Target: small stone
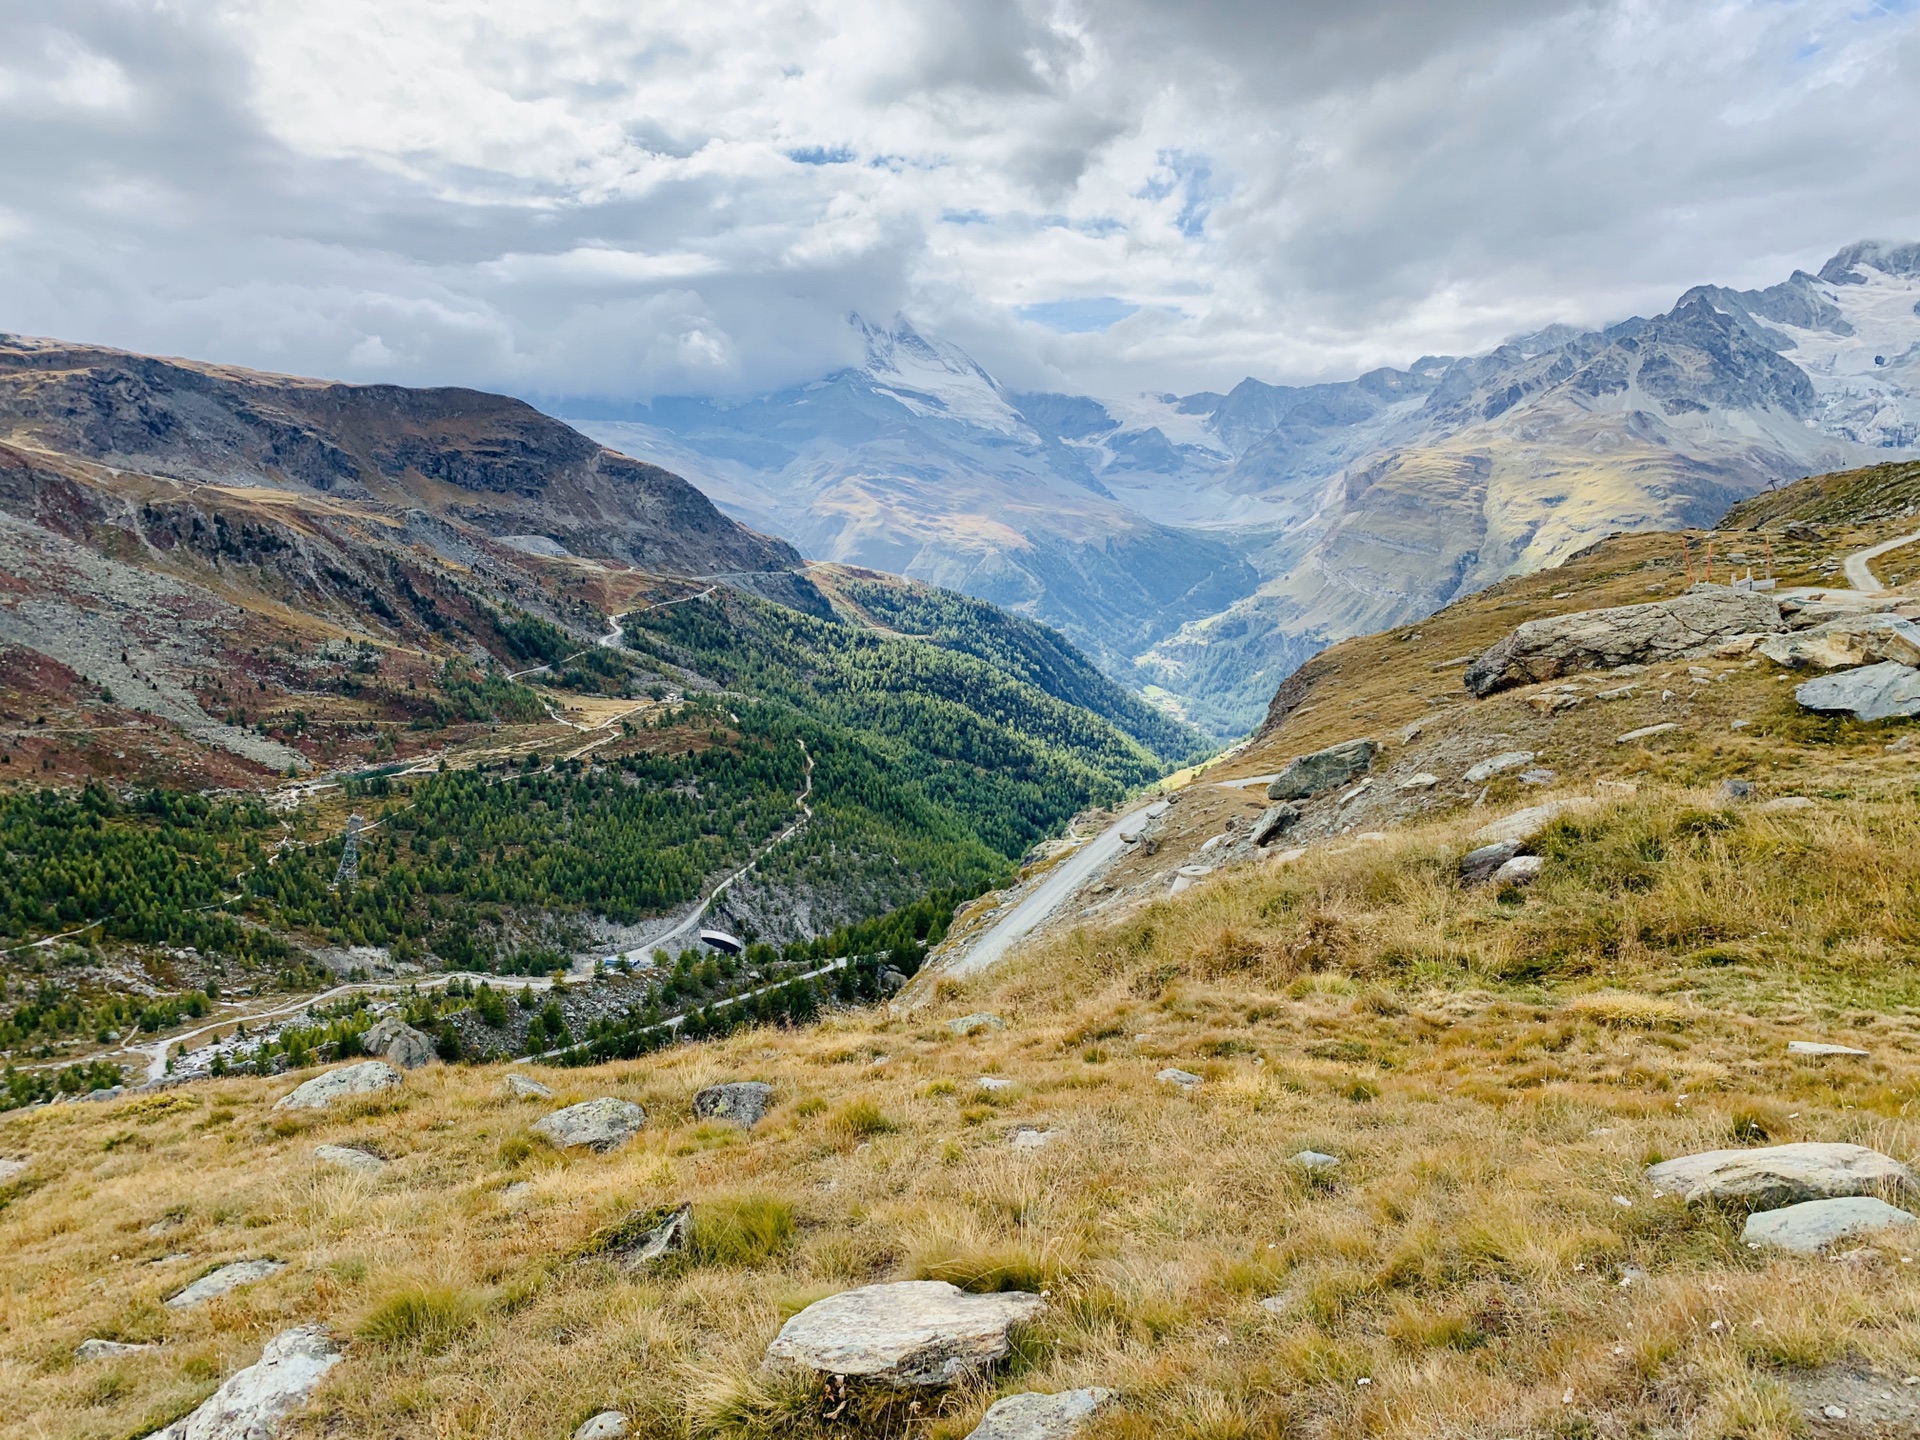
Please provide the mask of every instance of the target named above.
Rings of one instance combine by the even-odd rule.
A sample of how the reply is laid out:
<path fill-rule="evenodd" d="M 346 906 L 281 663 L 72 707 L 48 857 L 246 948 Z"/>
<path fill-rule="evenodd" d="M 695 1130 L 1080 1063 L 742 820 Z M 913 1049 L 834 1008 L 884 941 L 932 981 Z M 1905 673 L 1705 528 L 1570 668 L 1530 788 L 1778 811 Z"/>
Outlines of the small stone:
<path fill-rule="evenodd" d="M 1517 769 L 1529 765 L 1536 757 L 1536 752 L 1514 751 L 1499 754 L 1475 764 L 1465 772 L 1463 779 L 1470 784 L 1481 783 L 1509 770 Z"/>
<path fill-rule="evenodd" d="M 1066 1440 L 1078 1433 L 1092 1416 L 1115 1400 L 1115 1392 L 1098 1386 L 1049 1394 L 1030 1392 L 1006 1396 L 993 1404 L 966 1440 Z"/>
<path fill-rule="evenodd" d="M 764 1082 L 738 1080 L 704 1088 L 693 1097 L 693 1113 L 701 1119 L 727 1119 L 749 1130 L 762 1119 L 770 1106 L 773 1093 L 772 1087 Z"/>
<path fill-rule="evenodd" d="M 196 1280 L 162 1303 L 169 1309 L 184 1309 L 223 1296 L 240 1287 L 268 1277 L 286 1268 L 284 1262 L 266 1259 L 229 1263 Z"/>
<path fill-rule="evenodd" d="M 270 1440 L 284 1418 L 305 1403 L 326 1373 L 341 1357 L 322 1327 L 309 1325 L 285 1331 L 268 1341 L 257 1363 L 234 1373 L 195 1411 L 150 1436 L 146 1440 Z"/>
<path fill-rule="evenodd" d="M 89 1338 L 76 1347 L 75 1354 L 77 1359 L 83 1361 L 93 1361 L 117 1358 L 156 1350 L 156 1345 L 127 1343 L 95 1338 Z"/>
<path fill-rule="evenodd" d="M 401 1072 L 383 1061 L 370 1060 L 328 1071 L 305 1082 L 275 1103 L 274 1109 L 325 1109 L 338 1100 L 370 1094 L 399 1085 L 402 1080 Z"/>
<path fill-rule="evenodd" d="M 1314 1171 L 1330 1169 L 1340 1164 L 1339 1157 L 1309 1149 L 1298 1152 L 1291 1157 L 1292 1162 L 1309 1171 Z"/>
<path fill-rule="evenodd" d="M 1872 1196 L 1854 1195 L 1804 1202 L 1749 1215 L 1742 1237 L 1750 1245 L 1771 1245 L 1800 1254 L 1813 1254 L 1837 1242 L 1869 1235 L 1888 1228 L 1914 1226 L 1917 1217 Z"/>
<path fill-rule="evenodd" d="M 1034 1151 L 1045 1148 L 1052 1141 L 1053 1133 L 1029 1127 L 1021 1127 L 1012 1132 L 1008 1142 L 1015 1150 Z"/>
<path fill-rule="evenodd" d="M 603 1097 L 561 1109 L 536 1122 L 531 1128 L 561 1148 L 586 1147 L 598 1152 L 605 1152 L 627 1142 L 645 1126 L 646 1118 L 643 1108 L 632 1102 L 610 1097 Z"/>
<path fill-rule="evenodd" d="M 1869 1051 L 1843 1045 L 1821 1042 L 1789 1041 L 1787 1049 L 1790 1054 L 1815 1057 L 1830 1056 L 1865 1057 L 1869 1055 Z"/>
<path fill-rule="evenodd" d="M 1540 876 L 1544 863 L 1543 858 L 1535 855 L 1516 855 L 1505 862 L 1493 873 L 1490 883 L 1501 886 L 1524 886 L 1530 884 Z"/>
<path fill-rule="evenodd" d="M 1005 1020 L 994 1014 L 982 1012 L 957 1018 L 946 1022 L 946 1028 L 953 1034 L 964 1037 L 986 1030 L 1003 1030 L 1006 1026 Z"/>
<path fill-rule="evenodd" d="M 992 1092 L 996 1092 L 1013 1088 L 1015 1082 L 1004 1077 L 989 1075 L 981 1075 L 975 1082 L 978 1088 Z"/>
<path fill-rule="evenodd" d="M 1484 845 L 1468 852 L 1459 862 L 1458 871 L 1461 882 L 1467 885 L 1475 885 L 1489 881 L 1510 861 L 1521 853 L 1522 842 L 1513 838 Z"/>
<path fill-rule="evenodd" d="M 1750 782 L 1743 780 L 1730 778 L 1721 782 L 1717 792 L 1720 799 L 1730 803 L 1742 803 L 1748 801 L 1753 797 L 1754 789 Z"/>
<path fill-rule="evenodd" d="M 1395 782 L 1397 789 L 1408 792 L 1429 790 L 1440 784 L 1440 776 L 1425 772 L 1420 772 Z"/>
<path fill-rule="evenodd" d="M 1290 1314 L 1293 1307 L 1287 1296 L 1272 1296 L 1260 1299 L 1257 1303 L 1261 1309 L 1274 1316 L 1284 1318 Z"/>
<path fill-rule="evenodd" d="M 1021 1292 L 974 1295 L 942 1281 L 906 1281 L 860 1287 L 813 1303 L 787 1321 L 768 1348 L 764 1364 L 767 1369 L 801 1369 L 904 1389 L 948 1386 L 981 1370 L 1010 1353 L 1012 1326 L 1035 1317 L 1044 1304 L 1040 1296 Z"/>
<path fill-rule="evenodd" d="M 1844 1407 L 1833 1404 L 1828 1404 L 1823 1407 L 1821 1412 L 1824 1418 L 1831 1420 L 1843 1420 L 1848 1418 L 1848 1411 Z"/>
<path fill-rule="evenodd" d="M 1517 777 L 1519 783 L 1529 786 L 1543 786 L 1551 784 L 1557 779 L 1557 772 L 1550 768 L 1531 768 L 1521 772 Z"/>
<path fill-rule="evenodd" d="M 1158 1072 L 1155 1078 L 1159 1081 L 1187 1088 L 1199 1086 L 1202 1082 L 1202 1077 L 1175 1067 L 1168 1067 Z"/>
<path fill-rule="evenodd" d="M 29 1160 L 7 1157 L 0 1157 L 0 1185 L 7 1185 L 26 1172 L 30 1164 Z"/>
<path fill-rule="evenodd" d="M 1297 806 L 1286 802 L 1278 802 L 1268 807 L 1255 822 L 1250 833 L 1250 839 L 1255 846 L 1266 846 L 1283 834 L 1300 820 L 1302 812 Z"/>
<path fill-rule="evenodd" d="M 1763 802 L 1757 809 L 1769 813 L 1777 813 L 1807 810 L 1814 808 L 1816 802 L 1808 796 L 1783 796 Z"/>
<path fill-rule="evenodd" d="M 631 1423 L 629 1417 L 620 1411 L 608 1410 L 595 1415 L 583 1423 L 574 1433 L 574 1440 L 624 1440 L 631 1432 Z"/>
<path fill-rule="evenodd" d="M 552 1098 L 553 1092 L 550 1088 L 528 1077 L 515 1073 L 509 1073 L 503 1077 L 499 1092 L 508 1097 L 522 1100 Z"/>
<path fill-rule="evenodd" d="M 1614 744 L 1626 744 L 1651 738 L 1679 730 L 1682 726 L 1677 722 L 1663 722 L 1658 724 L 1639 728 L 1616 737 Z"/>
<path fill-rule="evenodd" d="M 376 1174 L 385 1169 L 387 1162 L 382 1158 L 360 1148 L 326 1144 L 315 1147 L 312 1156 L 321 1163 L 366 1174 Z"/>

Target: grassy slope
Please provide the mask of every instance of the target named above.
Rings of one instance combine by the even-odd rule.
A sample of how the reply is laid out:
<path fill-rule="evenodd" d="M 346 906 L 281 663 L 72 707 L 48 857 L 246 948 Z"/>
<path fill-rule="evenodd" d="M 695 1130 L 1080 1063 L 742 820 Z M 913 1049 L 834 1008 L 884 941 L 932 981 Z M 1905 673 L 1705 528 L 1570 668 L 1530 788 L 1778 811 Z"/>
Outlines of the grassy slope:
<path fill-rule="evenodd" d="M 1757 528 L 1790 520 L 1835 524 L 1857 524 L 1879 519 L 1913 515 L 1920 510 L 1920 462 L 1904 461 L 1814 477 L 1774 490 L 1767 491 L 1735 506 L 1722 523 L 1728 529 Z"/>

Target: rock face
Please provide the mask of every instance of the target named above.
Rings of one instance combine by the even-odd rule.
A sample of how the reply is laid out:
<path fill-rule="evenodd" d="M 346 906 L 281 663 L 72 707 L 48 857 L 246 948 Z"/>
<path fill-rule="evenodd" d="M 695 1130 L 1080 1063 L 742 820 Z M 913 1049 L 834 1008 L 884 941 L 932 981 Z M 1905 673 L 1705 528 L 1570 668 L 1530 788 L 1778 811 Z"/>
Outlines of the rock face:
<path fill-rule="evenodd" d="M 377 1092 L 401 1084 L 402 1076 L 398 1070 L 383 1061 L 370 1060 L 332 1070 L 306 1081 L 276 1103 L 274 1109 L 324 1109 L 338 1100 Z"/>
<path fill-rule="evenodd" d="M 1886 614 L 1856 614 L 1830 620 L 1806 629 L 1766 639 L 1757 646 L 1759 653 L 1783 667 L 1827 670 L 1890 661 L 1911 667 L 1920 665 L 1920 627 L 1905 619 Z"/>
<path fill-rule="evenodd" d="M 266 1258 L 232 1263 L 215 1270 L 193 1282 L 163 1303 L 169 1309 L 185 1309 L 225 1295 L 241 1286 L 259 1281 L 286 1268 L 284 1263 Z"/>
<path fill-rule="evenodd" d="M 1113 1402 L 1116 1393 L 1100 1386 L 1048 1394 L 1031 1392 L 1007 1396 L 992 1405 L 966 1440 L 1065 1440 L 1079 1432 L 1095 1413 Z"/>
<path fill-rule="evenodd" d="M 1795 688 L 1795 698 L 1802 707 L 1822 713 L 1850 713 L 1864 721 L 1920 716 L 1920 670 L 1888 661 L 1811 680 Z"/>
<path fill-rule="evenodd" d="M 1776 601 L 1764 594 L 1700 584 L 1671 600 L 1563 615 L 1526 622 L 1477 658 L 1464 672 L 1463 681 L 1469 692 L 1482 697 L 1507 688 L 1550 680 L 1568 674 L 1664 660 L 1706 645 L 1751 632 L 1780 633 L 1786 628 Z"/>
<path fill-rule="evenodd" d="M 1768 1209 L 1810 1200 L 1861 1195 L 1880 1187 L 1915 1184 L 1908 1167 L 1878 1152 L 1857 1145 L 1838 1143 L 1798 1143 L 1757 1149 L 1706 1152 L 1656 1164 L 1647 1171 L 1648 1182 L 1664 1191 L 1681 1194 L 1687 1202 L 1722 1201 Z"/>
<path fill-rule="evenodd" d="M 551 1098 L 554 1092 L 548 1087 L 523 1075 L 510 1073 L 503 1078 L 500 1088 L 500 1092 L 512 1098 L 525 1099 Z"/>
<path fill-rule="evenodd" d="M 946 1386 L 1004 1357 L 1009 1352 L 1011 1327 L 1036 1315 L 1044 1303 L 1037 1295 L 1022 1293 L 971 1295 L 943 1281 L 908 1281 L 862 1287 L 820 1300 L 788 1320 L 767 1350 L 765 1363 L 768 1368 L 798 1368 L 901 1388 Z"/>
<path fill-rule="evenodd" d="M 1868 1195 L 1809 1201 L 1748 1216 L 1742 1238 L 1752 1245 L 1770 1245 L 1803 1254 L 1813 1254 L 1834 1243 L 1864 1236 L 1889 1228 L 1915 1225 L 1915 1215 Z"/>
<path fill-rule="evenodd" d="M 1282 801 L 1270 806 L 1254 823 L 1250 832 L 1251 843 L 1256 846 L 1265 846 L 1277 839 L 1299 821 L 1302 812 L 1293 804 Z"/>
<path fill-rule="evenodd" d="M 322 1327 L 302 1326 L 281 1333 L 267 1343 L 258 1362 L 231 1375 L 197 1410 L 150 1436 L 147 1440 L 270 1440 L 284 1418 L 306 1402 L 323 1377 L 341 1357 Z"/>
<path fill-rule="evenodd" d="M 646 1114 L 638 1104 L 611 1097 L 603 1097 L 559 1110 L 536 1122 L 531 1128 L 561 1148 L 585 1147 L 603 1153 L 628 1141 L 646 1124 Z"/>
<path fill-rule="evenodd" d="M 696 1116 L 705 1119 L 725 1119 L 734 1121 L 745 1128 L 751 1128 L 764 1116 L 770 1106 L 773 1092 L 770 1085 L 760 1082 L 747 1081 L 725 1083 L 703 1089 L 693 1097 L 693 1111 Z"/>
<path fill-rule="evenodd" d="M 387 1162 L 382 1158 L 362 1149 L 328 1144 L 315 1147 L 313 1154 L 315 1159 L 325 1164 L 366 1174 L 377 1174 L 385 1168 Z"/>
<path fill-rule="evenodd" d="M 396 1017 L 387 1017 L 371 1027 L 362 1037 L 361 1044 L 367 1054 L 384 1057 L 393 1064 L 405 1069 L 420 1068 L 437 1058 L 433 1042 L 424 1034 Z"/>
<path fill-rule="evenodd" d="M 1368 772 L 1378 751 L 1378 745 L 1370 739 L 1356 739 L 1332 746 L 1311 754 L 1294 758 L 1268 787 L 1269 798 L 1278 801 L 1302 799 L 1346 783 Z"/>

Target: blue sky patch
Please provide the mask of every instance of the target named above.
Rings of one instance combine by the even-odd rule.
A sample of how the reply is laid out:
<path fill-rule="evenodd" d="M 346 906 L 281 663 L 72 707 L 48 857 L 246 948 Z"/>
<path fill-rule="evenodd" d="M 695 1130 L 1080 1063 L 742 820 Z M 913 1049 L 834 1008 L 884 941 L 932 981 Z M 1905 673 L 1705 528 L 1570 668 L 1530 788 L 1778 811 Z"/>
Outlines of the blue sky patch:
<path fill-rule="evenodd" d="M 1096 333 L 1104 331 L 1136 312 L 1141 307 L 1113 296 L 1054 300 L 1018 307 L 1016 313 L 1022 318 L 1062 334 Z"/>

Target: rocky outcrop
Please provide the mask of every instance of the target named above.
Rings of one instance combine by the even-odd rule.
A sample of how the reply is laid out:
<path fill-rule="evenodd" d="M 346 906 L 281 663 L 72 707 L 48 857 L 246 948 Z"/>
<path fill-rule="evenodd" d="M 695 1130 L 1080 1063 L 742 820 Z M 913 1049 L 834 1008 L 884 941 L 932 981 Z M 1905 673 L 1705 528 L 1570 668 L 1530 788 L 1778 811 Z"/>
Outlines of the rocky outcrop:
<path fill-rule="evenodd" d="M 361 1045 L 367 1055 L 383 1057 L 402 1069 L 420 1068 L 437 1058 L 433 1042 L 423 1033 L 395 1017 L 388 1017 L 375 1024 L 362 1036 Z"/>
<path fill-rule="evenodd" d="M 276 1109 L 322 1109 L 340 1100 L 374 1093 L 399 1085 L 403 1078 L 398 1070 L 383 1061 L 373 1060 L 350 1065 L 329 1071 L 304 1082 L 274 1104 Z"/>
<path fill-rule="evenodd" d="M 1760 654 L 1784 667 L 1828 670 L 1891 661 L 1906 666 L 1920 666 L 1920 626 L 1899 617 L 1883 614 L 1855 614 L 1762 641 L 1756 648 Z"/>
<path fill-rule="evenodd" d="M 801 1369 L 903 1389 L 950 1385 L 1009 1354 L 1012 1327 L 1037 1315 L 1045 1302 L 1029 1293 L 969 1294 L 943 1281 L 909 1281 L 867 1286 L 838 1294 L 812 1304 L 788 1320 L 766 1351 L 765 1364 L 770 1369 Z"/>
<path fill-rule="evenodd" d="M 266 1278 L 286 1268 L 285 1263 L 269 1259 L 257 1259 L 228 1264 L 206 1274 L 163 1302 L 169 1309 L 185 1309 L 225 1295 L 240 1287 Z"/>
<path fill-rule="evenodd" d="M 1307 755 L 1295 757 L 1268 786 L 1268 798 L 1278 801 L 1304 799 L 1346 783 L 1369 772 L 1379 747 L 1372 739 L 1355 739 Z"/>
<path fill-rule="evenodd" d="M 1029 1392 L 1004 1397 L 993 1404 L 966 1440 L 1068 1440 L 1080 1431 L 1093 1416 L 1116 1399 L 1115 1392 L 1100 1386 L 1048 1394 Z"/>
<path fill-rule="evenodd" d="M 999 1030 L 1005 1028 L 1005 1020 L 991 1013 L 979 1012 L 947 1021 L 946 1028 L 953 1034 L 964 1037 L 988 1030 Z"/>
<path fill-rule="evenodd" d="M 1804 1202 L 1750 1215 L 1745 1224 L 1742 1238 L 1752 1246 L 1768 1245 L 1802 1254 L 1814 1254 L 1834 1243 L 1864 1237 L 1882 1230 L 1915 1225 L 1916 1216 L 1873 1196 L 1852 1196 Z"/>
<path fill-rule="evenodd" d="M 1863 722 L 1920 716 L 1920 670 L 1889 661 L 1824 676 L 1795 687 L 1795 700 L 1807 709 L 1822 713 L 1850 713 Z"/>
<path fill-rule="evenodd" d="M 745 1081 L 725 1083 L 705 1088 L 693 1097 L 693 1112 L 698 1118 L 731 1120 L 745 1128 L 751 1128 L 763 1118 L 771 1103 L 773 1088 L 764 1082 Z"/>
<path fill-rule="evenodd" d="M 1780 633 L 1786 628 L 1776 601 L 1764 594 L 1701 584 L 1670 600 L 1551 617 L 1524 623 L 1468 665 L 1462 680 L 1469 692 L 1482 697 L 1507 688 L 1550 680 L 1569 674 L 1668 659 L 1743 633 Z"/>
<path fill-rule="evenodd" d="M 325 1375 L 342 1358 L 322 1326 L 303 1326 L 285 1331 L 268 1341 L 258 1361 L 230 1376 L 207 1400 L 190 1414 L 149 1436 L 147 1440 L 271 1440 L 283 1419 L 306 1402 Z"/>
<path fill-rule="evenodd" d="M 605 1152 L 627 1142 L 645 1126 L 646 1114 L 642 1107 L 632 1102 L 610 1097 L 603 1097 L 555 1111 L 530 1127 L 559 1148 L 588 1148 L 598 1152 Z"/>
<path fill-rule="evenodd" d="M 1302 814 L 1298 807 L 1288 802 L 1282 801 L 1269 806 L 1253 824 L 1249 837 L 1254 846 L 1266 846 L 1277 839 L 1298 822 Z"/>
<path fill-rule="evenodd" d="M 1647 1169 L 1647 1180 L 1658 1189 L 1679 1194 L 1689 1203 L 1712 1201 L 1769 1209 L 1810 1200 L 1861 1195 L 1892 1186 L 1912 1186 L 1915 1179 L 1907 1167 L 1883 1154 L 1858 1145 L 1841 1143 L 1797 1143 L 1756 1149 L 1711 1151 L 1659 1163 Z"/>

